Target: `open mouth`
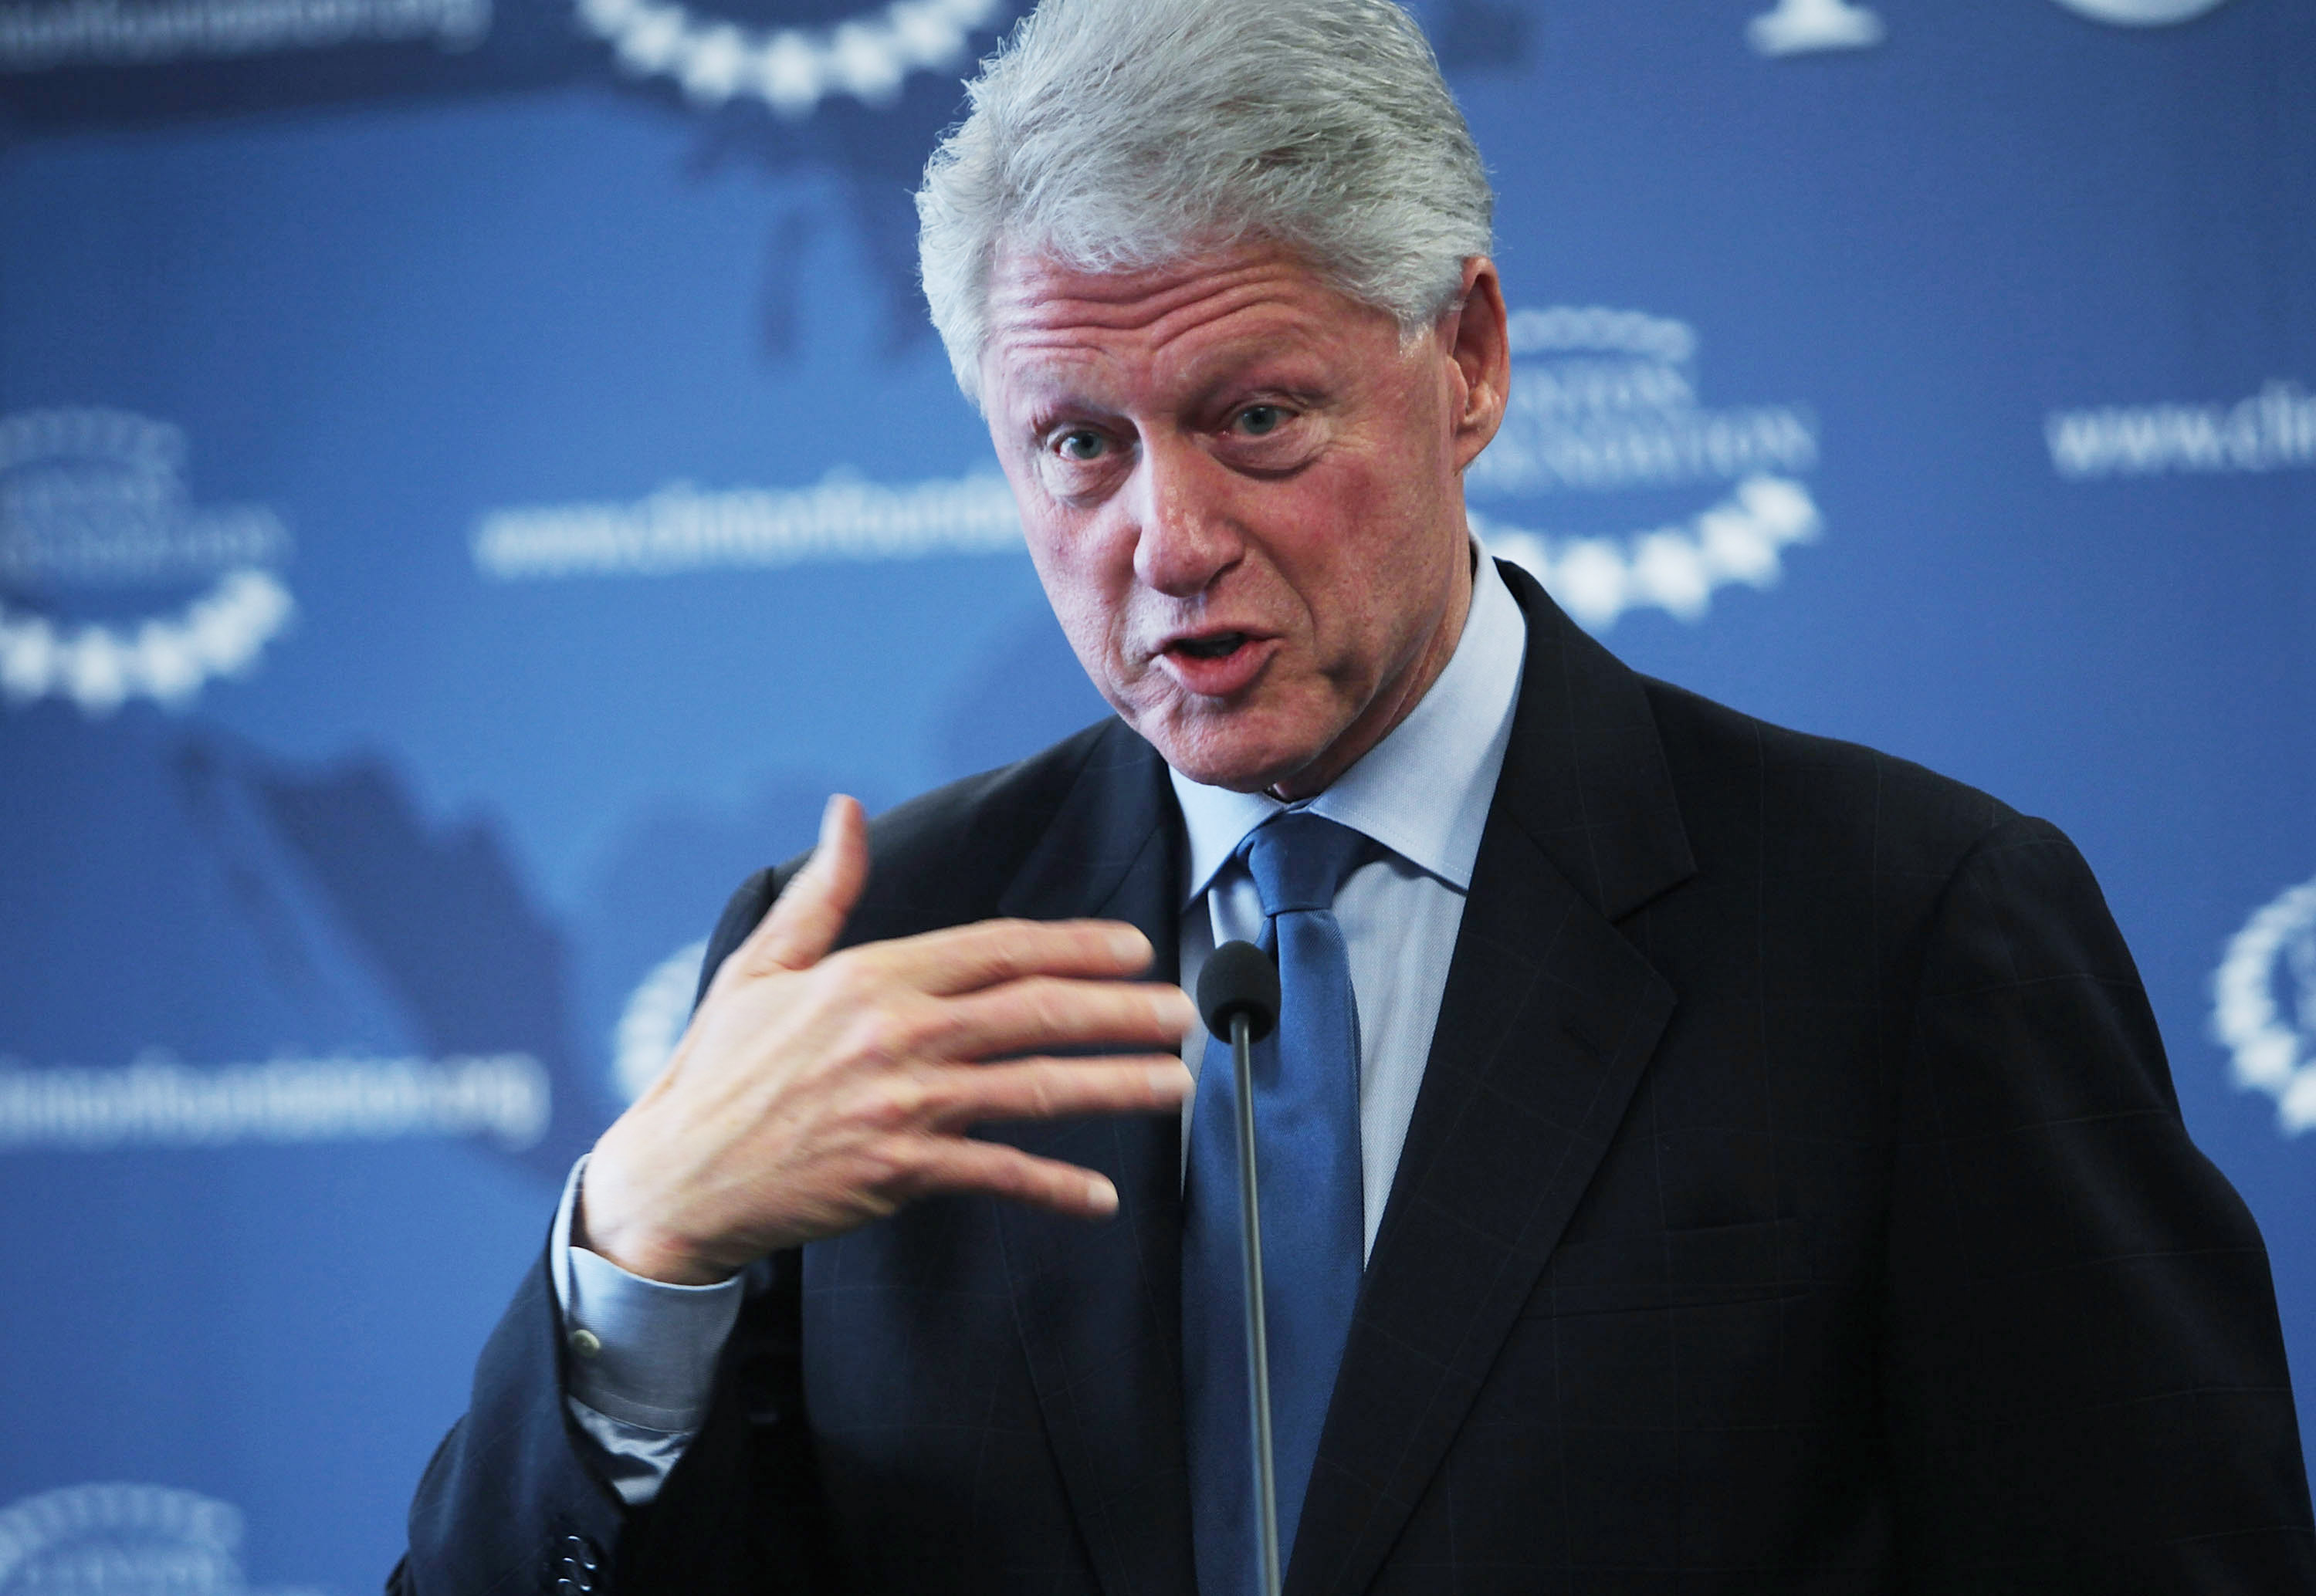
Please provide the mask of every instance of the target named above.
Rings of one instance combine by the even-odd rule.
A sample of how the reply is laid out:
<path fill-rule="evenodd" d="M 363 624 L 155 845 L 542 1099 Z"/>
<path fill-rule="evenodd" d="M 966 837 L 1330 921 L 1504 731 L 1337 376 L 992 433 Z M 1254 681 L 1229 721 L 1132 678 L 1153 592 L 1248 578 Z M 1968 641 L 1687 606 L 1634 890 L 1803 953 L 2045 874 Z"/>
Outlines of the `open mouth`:
<path fill-rule="evenodd" d="M 1202 637 L 1180 639 L 1168 645 L 1168 651 L 1198 660 L 1213 660 L 1225 658 L 1249 641 L 1247 634 L 1235 632 L 1225 632 Z"/>

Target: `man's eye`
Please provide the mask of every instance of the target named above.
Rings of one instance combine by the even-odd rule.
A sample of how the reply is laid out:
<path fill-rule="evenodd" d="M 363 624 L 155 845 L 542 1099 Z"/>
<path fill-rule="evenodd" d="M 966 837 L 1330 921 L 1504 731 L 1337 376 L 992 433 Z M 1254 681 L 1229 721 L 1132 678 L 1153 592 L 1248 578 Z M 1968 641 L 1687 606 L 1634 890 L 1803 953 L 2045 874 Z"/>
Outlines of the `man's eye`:
<path fill-rule="evenodd" d="M 1085 430 L 1076 430 L 1063 434 L 1056 441 L 1056 449 L 1063 458 L 1074 462 L 1084 462 L 1098 459 L 1106 452 L 1106 441 L 1100 434 Z"/>
<path fill-rule="evenodd" d="M 1270 404 L 1255 404 L 1240 412 L 1234 421 L 1241 432 L 1253 436 L 1264 436 L 1273 431 L 1287 420 L 1287 413 L 1281 407 Z"/>

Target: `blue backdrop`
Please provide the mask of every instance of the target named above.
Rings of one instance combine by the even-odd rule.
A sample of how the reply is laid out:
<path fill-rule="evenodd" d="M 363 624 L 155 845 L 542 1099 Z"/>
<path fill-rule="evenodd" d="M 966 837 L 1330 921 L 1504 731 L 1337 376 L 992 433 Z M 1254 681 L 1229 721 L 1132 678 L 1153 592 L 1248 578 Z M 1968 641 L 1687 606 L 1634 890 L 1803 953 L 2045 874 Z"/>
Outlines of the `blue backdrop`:
<path fill-rule="evenodd" d="M 1006 0 L 0 0 L 0 1591 L 368 1591 L 396 1555 L 403 1506 L 505 1295 L 541 1238 L 563 1170 L 664 1057 L 708 924 L 740 874 L 802 846 L 831 787 L 880 804 L 1028 751 L 1101 712 L 1046 611 L 984 439 L 922 320 L 907 191 Z M 1512 417 L 1471 482 L 1477 526 L 1630 661 L 1753 712 L 1920 758 L 2062 823 L 2081 843 L 2143 965 L 2193 1131 L 2246 1195 L 2267 1232 L 2307 1415 L 2316 1411 L 2316 5 L 2306 0 L 1438 0 L 1421 10 L 1495 173 L 1519 361 Z"/>

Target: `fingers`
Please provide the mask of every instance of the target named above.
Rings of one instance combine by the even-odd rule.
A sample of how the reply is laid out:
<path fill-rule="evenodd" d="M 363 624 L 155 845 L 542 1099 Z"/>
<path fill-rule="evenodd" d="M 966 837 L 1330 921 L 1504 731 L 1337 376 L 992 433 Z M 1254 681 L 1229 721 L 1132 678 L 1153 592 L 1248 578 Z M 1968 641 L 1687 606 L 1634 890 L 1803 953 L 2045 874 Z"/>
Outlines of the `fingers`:
<path fill-rule="evenodd" d="M 942 1140 L 931 1148 L 916 1170 L 916 1194 L 982 1193 L 1089 1219 L 1104 1219 L 1115 1213 L 1119 1203 L 1115 1185 L 1103 1175 L 1062 1162 L 1038 1157 L 1000 1144 L 959 1138 Z"/>
<path fill-rule="evenodd" d="M 745 971 L 808 968 L 826 956 L 839 936 L 866 881 L 868 865 L 867 822 L 864 811 L 856 800 L 838 794 L 825 805 L 816 848 L 739 951 L 735 962 Z"/>
<path fill-rule="evenodd" d="M 890 941 L 858 952 L 904 984 L 932 996 L 950 996 L 1032 974 L 1099 978 L 1136 975 L 1148 968 L 1154 953 L 1147 937 L 1135 927 L 1116 921 L 993 920 Z M 816 848 L 731 961 L 744 971 L 801 970 L 820 962 L 836 943 L 866 882 L 869 864 L 866 814 L 855 799 L 839 794 L 827 801 Z"/>
<path fill-rule="evenodd" d="M 967 1060 L 1119 1044 L 1180 1048 L 1198 1021 L 1194 1006 L 1180 987 L 1145 982 L 1099 981 L 1040 976 L 1027 978 L 945 1002 L 923 1038 L 930 1051 L 944 1058 Z"/>
<path fill-rule="evenodd" d="M 1034 974 L 1095 979 L 1137 975 L 1149 967 L 1154 953 L 1147 937 L 1135 927 L 1118 921 L 1001 919 L 949 928 L 878 944 L 876 954 L 888 972 L 912 987 L 933 996 L 955 996 Z"/>
<path fill-rule="evenodd" d="M 973 1124 L 1176 1110 L 1195 1087 L 1188 1068 L 1170 1054 L 1145 1054 L 1088 1060 L 1038 1059 L 993 1065 L 949 1068 L 944 1070 L 940 1086 L 931 1092 L 932 1122 L 939 1130 L 959 1130 Z"/>

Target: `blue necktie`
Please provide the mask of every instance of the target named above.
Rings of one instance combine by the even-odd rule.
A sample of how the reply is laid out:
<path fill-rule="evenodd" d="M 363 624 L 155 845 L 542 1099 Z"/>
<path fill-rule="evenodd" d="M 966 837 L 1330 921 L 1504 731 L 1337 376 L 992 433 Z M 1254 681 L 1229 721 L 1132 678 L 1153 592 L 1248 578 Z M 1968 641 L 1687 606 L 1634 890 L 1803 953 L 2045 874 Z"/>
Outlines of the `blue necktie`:
<path fill-rule="evenodd" d="M 1372 846 L 1360 834 L 1310 811 L 1285 811 L 1253 831 L 1241 848 L 1268 916 L 1260 944 L 1278 958 L 1282 993 L 1278 1027 L 1252 1051 L 1281 1570 L 1291 1548 L 1363 1272 L 1363 1191 L 1358 1120 L 1358 1026 L 1344 938 L 1332 908 L 1338 887 Z M 1250 1596 L 1259 1589 L 1232 1054 L 1226 1039 L 1208 1043 L 1193 1105 L 1185 1197 L 1183 1308 L 1186 1403 L 1195 1551 L 1200 1596 Z"/>

